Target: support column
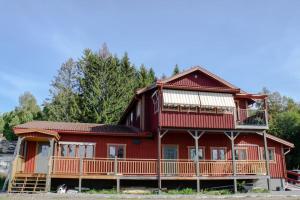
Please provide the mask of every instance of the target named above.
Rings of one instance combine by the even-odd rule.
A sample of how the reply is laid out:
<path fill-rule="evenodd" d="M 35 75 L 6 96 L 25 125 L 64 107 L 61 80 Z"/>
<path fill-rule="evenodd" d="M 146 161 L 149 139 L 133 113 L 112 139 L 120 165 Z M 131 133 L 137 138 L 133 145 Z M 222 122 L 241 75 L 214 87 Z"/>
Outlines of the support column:
<path fill-rule="evenodd" d="M 200 137 L 204 134 L 204 131 L 202 131 L 199 135 L 199 131 L 196 130 L 193 135 L 192 131 L 188 131 L 189 134 L 194 138 L 195 146 L 196 156 L 195 160 L 196 164 L 196 169 L 197 185 L 197 191 L 199 194 L 200 190 L 200 178 L 199 180 L 200 173 L 199 156 L 199 141 Z"/>
<path fill-rule="evenodd" d="M 230 139 L 231 143 L 231 149 L 232 163 L 232 167 L 233 179 L 234 189 L 234 193 L 237 193 L 237 180 L 236 176 L 237 176 L 236 170 L 236 166 L 235 151 L 234 141 L 239 134 L 239 132 L 235 133 L 232 130 L 229 134 L 229 132 L 225 132 L 225 135 Z"/>
<path fill-rule="evenodd" d="M 80 169 L 79 176 L 79 184 L 78 188 L 80 189 L 78 189 L 80 193 L 82 190 L 82 182 L 83 168 L 83 159 L 84 158 L 80 157 L 80 162 L 79 171 Z"/>
<path fill-rule="evenodd" d="M 161 140 L 163 137 L 168 131 L 169 130 L 165 130 L 161 135 L 161 131 L 162 130 L 158 129 L 158 133 L 157 136 L 158 138 L 157 143 L 158 141 L 157 146 L 158 157 L 157 162 L 157 170 L 158 186 L 158 193 L 160 193 L 162 188 L 161 179 Z"/>
<path fill-rule="evenodd" d="M 157 139 L 158 137 L 157 142 L 157 149 L 158 147 L 157 152 L 158 152 L 157 159 L 157 170 L 158 186 L 158 191 L 160 194 L 162 186 L 161 181 L 161 137 L 160 130 L 158 130 Z"/>
<path fill-rule="evenodd" d="M 197 191 L 199 194 L 200 190 L 200 181 L 199 177 L 200 173 L 198 172 L 200 172 L 199 167 L 199 149 L 198 138 L 199 140 L 198 135 L 198 131 L 195 131 L 195 137 L 194 135 L 195 144 L 196 158 L 195 160 L 196 164 L 196 168 L 197 184 Z"/>
<path fill-rule="evenodd" d="M 49 158 L 48 165 L 48 171 L 46 181 L 46 191 L 49 192 L 50 192 L 51 188 L 51 180 L 52 164 L 52 158 L 54 150 L 54 139 L 52 139 L 48 142 L 50 143 L 50 148 L 48 154 L 48 160 Z"/>
<path fill-rule="evenodd" d="M 117 185 L 117 193 L 120 193 L 120 178 L 118 178 L 116 179 Z"/>
<path fill-rule="evenodd" d="M 233 173 L 234 179 L 233 179 L 234 181 L 234 193 L 237 193 L 237 186 L 236 171 L 236 165 L 235 154 L 234 139 L 234 134 L 235 133 L 231 132 L 231 140 L 230 138 L 231 142 L 232 156 Z"/>
<path fill-rule="evenodd" d="M 268 176 L 267 179 L 267 186 L 269 191 L 271 191 L 270 178 L 270 168 L 269 153 L 268 148 L 266 135 L 266 131 L 263 131 L 263 135 L 264 147 L 264 153 L 266 164 L 266 175 Z"/>

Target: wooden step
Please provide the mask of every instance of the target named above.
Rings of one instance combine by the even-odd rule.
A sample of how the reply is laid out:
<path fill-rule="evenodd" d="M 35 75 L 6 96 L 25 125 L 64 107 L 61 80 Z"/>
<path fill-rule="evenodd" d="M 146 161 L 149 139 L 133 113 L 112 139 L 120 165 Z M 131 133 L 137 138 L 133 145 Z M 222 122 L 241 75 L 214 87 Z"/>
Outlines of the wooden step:
<path fill-rule="evenodd" d="M 46 179 L 45 175 L 40 176 L 39 174 L 34 174 L 36 175 L 24 176 L 17 176 L 12 180 L 9 193 L 39 193 L 46 192 Z"/>

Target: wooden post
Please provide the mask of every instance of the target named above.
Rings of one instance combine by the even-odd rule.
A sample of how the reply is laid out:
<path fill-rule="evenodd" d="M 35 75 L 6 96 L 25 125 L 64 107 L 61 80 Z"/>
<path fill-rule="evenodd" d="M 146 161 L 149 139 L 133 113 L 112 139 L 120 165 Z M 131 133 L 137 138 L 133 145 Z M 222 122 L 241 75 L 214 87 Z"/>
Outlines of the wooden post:
<path fill-rule="evenodd" d="M 200 173 L 199 156 L 199 141 L 200 137 L 204 134 L 204 131 L 202 131 L 199 135 L 199 131 L 196 130 L 194 135 L 191 130 L 187 132 L 194 138 L 195 144 L 196 157 L 195 160 L 196 164 L 196 168 L 197 184 L 197 191 L 199 194 L 200 190 L 200 178 L 199 180 Z"/>
<path fill-rule="evenodd" d="M 270 178 L 270 169 L 269 154 L 268 148 L 266 135 L 266 131 L 263 131 L 263 135 L 264 147 L 264 154 L 266 161 L 266 175 L 268 176 L 267 179 L 267 186 L 269 191 L 271 191 Z"/>
<path fill-rule="evenodd" d="M 199 194 L 200 190 L 200 181 L 199 177 L 200 173 L 199 166 L 199 145 L 198 141 L 199 137 L 198 139 L 199 135 L 198 137 L 198 131 L 195 131 L 195 138 L 194 136 L 195 144 L 196 158 L 195 160 L 196 164 L 196 168 L 197 184 L 197 191 Z"/>
<path fill-rule="evenodd" d="M 161 179 L 161 139 L 160 130 L 158 130 L 157 139 L 157 149 L 158 147 L 157 151 L 158 155 L 157 156 L 157 170 L 158 186 L 158 193 L 162 192 L 161 191 L 162 186 Z"/>
<path fill-rule="evenodd" d="M 50 148 L 48 154 L 48 171 L 46 181 L 46 191 L 49 192 L 50 192 L 51 188 L 51 180 L 52 164 L 53 160 L 54 144 L 54 139 L 52 139 L 48 142 L 50 142 Z"/>
<path fill-rule="evenodd" d="M 231 132 L 231 139 L 230 137 L 231 142 L 232 158 L 233 172 L 234 180 L 233 178 L 234 184 L 234 193 L 237 193 L 237 186 L 236 171 L 236 165 L 235 154 L 234 139 L 234 134 L 235 133 Z"/>
<path fill-rule="evenodd" d="M 83 159 L 84 158 L 80 157 L 80 164 L 79 168 L 80 172 L 79 177 L 79 192 L 83 191 L 82 190 L 82 182 L 83 168 Z"/>
<path fill-rule="evenodd" d="M 118 172 L 118 160 L 116 155 L 114 158 L 114 175 L 116 176 Z"/>
<path fill-rule="evenodd" d="M 118 178 L 116 179 L 117 185 L 117 193 L 120 193 L 120 178 Z"/>

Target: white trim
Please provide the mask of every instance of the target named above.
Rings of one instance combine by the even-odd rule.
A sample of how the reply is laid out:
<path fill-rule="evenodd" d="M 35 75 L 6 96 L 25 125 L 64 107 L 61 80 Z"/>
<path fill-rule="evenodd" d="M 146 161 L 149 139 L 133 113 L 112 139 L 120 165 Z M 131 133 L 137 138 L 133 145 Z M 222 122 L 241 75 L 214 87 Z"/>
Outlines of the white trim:
<path fill-rule="evenodd" d="M 71 142 L 63 141 L 58 143 L 59 145 L 62 144 L 67 144 L 82 145 L 96 145 L 96 143 L 86 142 Z"/>

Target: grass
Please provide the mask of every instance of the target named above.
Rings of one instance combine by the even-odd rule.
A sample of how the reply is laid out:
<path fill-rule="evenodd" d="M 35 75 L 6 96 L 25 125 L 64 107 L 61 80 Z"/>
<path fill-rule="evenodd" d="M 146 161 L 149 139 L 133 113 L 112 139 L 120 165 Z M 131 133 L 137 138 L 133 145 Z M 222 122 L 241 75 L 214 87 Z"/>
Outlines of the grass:
<path fill-rule="evenodd" d="M 206 190 L 202 191 L 203 194 L 210 195 L 228 195 L 232 194 L 232 191 L 227 189 L 221 189 L 219 190 Z"/>
<path fill-rule="evenodd" d="M 256 193 L 269 193 L 269 191 L 267 189 L 263 188 L 253 188 L 251 191 L 251 192 Z"/>
<path fill-rule="evenodd" d="M 103 189 L 99 190 L 93 189 L 91 190 L 86 191 L 83 193 L 94 194 L 117 194 L 117 191 L 114 189 Z"/>
<path fill-rule="evenodd" d="M 173 195 L 180 194 L 189 195 L 197 193 L 192 189 L 190 188 L 183 188 L 185 189 L 177 190 L 169 190 L 168 189 L 167 194 L 173 194 L 171 195 L 175 194 Z"/>

